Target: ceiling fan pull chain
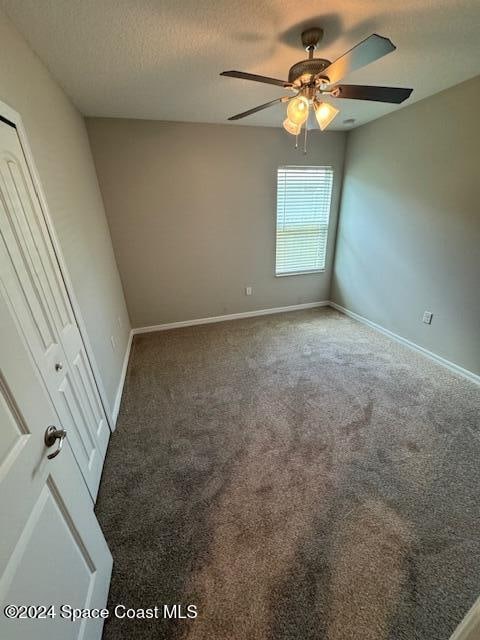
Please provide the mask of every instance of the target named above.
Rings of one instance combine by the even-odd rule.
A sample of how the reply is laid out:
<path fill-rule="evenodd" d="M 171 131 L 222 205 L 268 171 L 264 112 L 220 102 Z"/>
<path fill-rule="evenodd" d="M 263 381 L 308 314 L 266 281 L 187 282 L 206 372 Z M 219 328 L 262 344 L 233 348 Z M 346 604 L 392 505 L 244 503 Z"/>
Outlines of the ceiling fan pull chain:
<path fill-rule="evenodd" d="M 305 123 L 304 143 L 304 147 L 303 152 L 305 155 L 307 152 L 307 129 L 308 131 L 307 123 Z"/>
<path fill-rule="evenodd" d="M 295 149 L 298 149 L 298 139 L 299 133 L 297 133 L 295 137 Z"/>

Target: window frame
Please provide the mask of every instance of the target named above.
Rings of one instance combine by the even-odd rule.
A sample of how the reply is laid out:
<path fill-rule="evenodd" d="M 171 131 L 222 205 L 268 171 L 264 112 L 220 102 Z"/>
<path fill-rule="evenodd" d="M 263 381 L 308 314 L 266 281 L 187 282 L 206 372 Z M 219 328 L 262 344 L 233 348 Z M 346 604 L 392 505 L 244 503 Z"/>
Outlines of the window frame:
<path fill-rule="evenodd" d="M 331 217 L 334 185 L 335 171 L 334 166 L 329 164 L 321 165 L 292 165 L 282 165 L 278 166 L 276 171 L 275 214 L 274 213 L 275 235 L 274 264 L 273 266 L 274 276 L 280 278 L 294 276 L 323 273 L 327 270 L 328 248 L 329 236 Z M 331 170 L 332 180 L 332 186 L 331 190 L 327 225 L 326 228 L 325 255 L 325 266 L 322 268 L 288 272 L 282 273 L 277 273 L 278 226 L 278 187 L 279 169 L 327 169 Z"/>

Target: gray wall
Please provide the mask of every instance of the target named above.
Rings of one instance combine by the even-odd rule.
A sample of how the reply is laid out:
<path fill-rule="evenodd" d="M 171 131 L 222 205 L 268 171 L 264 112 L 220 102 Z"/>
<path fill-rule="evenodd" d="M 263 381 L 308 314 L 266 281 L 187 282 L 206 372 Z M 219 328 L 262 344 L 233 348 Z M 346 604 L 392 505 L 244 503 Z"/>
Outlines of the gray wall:
<path fill-rule="evenodd" d="M 114 119 L 87 119 L 87 127 L 132 324 L 136 327 L 328 299 L 329 294 L 337 209 L 342 173 L 345 133 L 311 134 L 307 156 L 294 148 L 294 139 L 280 128 L 238 127 L 227 125 L 209 125 Z M 326 273 L 275 278 L 274 273 L 276 187 L 276 169 L 283 164 L 332 164 L 336 170 Z M 244 291 L 246 284 L 254 287 L 254 295 L 246 298 Z"/>
<path fill-rule="evenodd" d="M 5 15 L 0 10 L 0 99 L 18 112 L 22 117 L 62 250 L 110 404 L 114 403 L 130 327 L 121 285 L 114 257 L 109 233 L 83 119 Z M 113 352 L 110 341 L 111 334 L 115 336 L 117 347 Z M 117 323 L 121 318 L 122 328 Z"/>
<path fill-rule="evenodd" d="M 480 371 L 480 77 L 471 80 L 355 130 L 349 134 L 332 291 L 333 301 L 475 373 Z M 424 310 L 434 312 L 432 326 L 421 323 Z"/>

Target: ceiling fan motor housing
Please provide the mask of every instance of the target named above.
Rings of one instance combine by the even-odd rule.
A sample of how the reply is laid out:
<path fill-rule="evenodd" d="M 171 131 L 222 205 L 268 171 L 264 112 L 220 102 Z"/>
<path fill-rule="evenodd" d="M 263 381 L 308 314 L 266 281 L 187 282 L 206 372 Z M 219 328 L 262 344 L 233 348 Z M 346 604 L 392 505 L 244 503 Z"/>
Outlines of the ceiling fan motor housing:
<path fill-rule="evenodd" d="M 300 61 L 296 63 L 290 68 L 288 76 L 288 82 L 293 83 L 298 79 L 305 75 L 309 75 L 312 78 L 318 74 L 320 74 L 330 65 L 330 61 L 322 58 L 313 58 Z"/>

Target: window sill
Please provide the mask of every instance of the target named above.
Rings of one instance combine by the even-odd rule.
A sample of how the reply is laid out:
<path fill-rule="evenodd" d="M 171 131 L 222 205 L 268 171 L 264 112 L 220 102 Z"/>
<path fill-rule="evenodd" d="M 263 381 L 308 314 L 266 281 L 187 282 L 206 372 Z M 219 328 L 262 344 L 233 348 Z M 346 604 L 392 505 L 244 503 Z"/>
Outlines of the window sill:
<path fill-rule="evenodd" d="M 286 277 L 290 276 L 307 275 L 311 274 L 324 273 L 326 269 L 320 269 L 316 270 L 300 271 L 296 272 L 280 273 L 275 273 L 275 277 Z"/>

